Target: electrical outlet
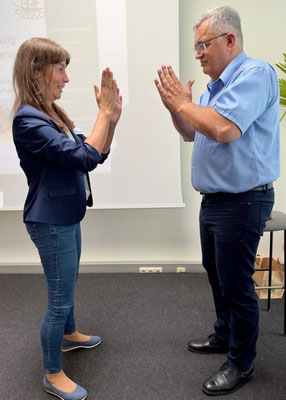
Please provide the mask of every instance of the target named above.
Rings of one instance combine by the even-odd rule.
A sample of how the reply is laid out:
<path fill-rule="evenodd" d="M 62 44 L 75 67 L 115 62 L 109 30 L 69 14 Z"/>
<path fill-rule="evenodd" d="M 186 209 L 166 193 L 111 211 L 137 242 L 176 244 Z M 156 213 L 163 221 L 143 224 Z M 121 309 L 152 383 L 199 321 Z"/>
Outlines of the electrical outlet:
<path fill-rule="evenodd" d="M 186 272 L 186 268 L 184 267 L 177 267 L 176 272 L 178 273 L 182 273 Z"/>
<path fill-rule="evenodd" d="M 140 273 L 162 273 L 163 271 L 162 267 L 140 267 L 139 270 Z"/>

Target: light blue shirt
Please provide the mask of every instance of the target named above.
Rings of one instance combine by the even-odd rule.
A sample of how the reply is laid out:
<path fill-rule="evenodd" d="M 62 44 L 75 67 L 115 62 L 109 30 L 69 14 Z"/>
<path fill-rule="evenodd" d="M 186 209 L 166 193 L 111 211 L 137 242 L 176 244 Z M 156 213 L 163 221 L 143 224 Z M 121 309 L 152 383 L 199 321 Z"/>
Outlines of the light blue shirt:
<path fill-rule="evenodd" d="M 195 131 L 195 138 L 192 156 L 192 167 L 191 176 L 194 189 L 204 193 L 224 192 L 237 193 L 248 191 L 255 187 L 272 182 L 278 178 L 280 173 L 280 137 L 279 114 L 279 90 L 277 77 L 273 68 L 264 61 L 248 58 L 245 53 L 241 52 L 231 61 L 216 81 L 210 81 L 206 90 L 200 98 L 199 105 L 209 107 L 214 107 L 214 110 L 237 125 L 242 134 L 239 139 L 231 143 L 219 143 Z"/>

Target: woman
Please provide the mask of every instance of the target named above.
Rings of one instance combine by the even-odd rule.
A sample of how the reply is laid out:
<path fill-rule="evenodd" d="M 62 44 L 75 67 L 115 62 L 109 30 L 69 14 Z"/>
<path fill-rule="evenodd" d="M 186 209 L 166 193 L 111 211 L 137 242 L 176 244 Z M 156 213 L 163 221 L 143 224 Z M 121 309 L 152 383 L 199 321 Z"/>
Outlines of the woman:
<path fill-rule="evenodd" d="M 26 175 L 29 188 L 24 208 L 24 222 L 31 238 L 38 250 L 46 278 L 48 293 L 48 307 L 42 322 L 40 333 L 43 350 L 44 390 L 64 400 L 82 400 L 87 398 L 87 391 L 67 377 L 62 368 L 61 352 L 81 347 L 88 348 L 97 346 L 102 340 L 97 336 L 89 336 L 79 333 L 76 329 L 74 315 L 74 295 L 78 272 L 81 248 L 80 222 L 84 216 L 87 204 L 92 206 L 92 199 L 88 176 L 88 171 L 92 171 L 99 163 L 103 163 L 108 155 L 116 126 L 121 114 L 122 99 L 111 71 L 107 67 L 102 73 L 101 90 L 94 85 L 96 98 L 99 109 L 95 123 L 90 135 L 86 137 L 77 129 L 64 111 L 55 102 L 61 95 L 65 85 L 69 80 L 65 69 L 71 60 L 68 52 L 51 40 L 44 38 L 33 38 L 24 42 L 20 47 L 15 60 L 13 75 L 13 81 L 16 97 L 14 106 L 13 137 L 22 168 Z"/>

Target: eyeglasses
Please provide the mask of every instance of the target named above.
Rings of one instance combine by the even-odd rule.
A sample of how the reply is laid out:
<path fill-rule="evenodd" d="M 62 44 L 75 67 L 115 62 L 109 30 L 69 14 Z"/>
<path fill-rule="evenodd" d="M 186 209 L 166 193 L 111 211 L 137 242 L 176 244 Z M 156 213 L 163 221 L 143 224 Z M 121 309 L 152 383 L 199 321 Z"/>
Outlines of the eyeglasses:
<path fill-rule="evenodd" d="M 221 34 L 204 41 L 200 42 L 196 45 L 194 46 L 193 50 L 194 52 L 198 51 L 200 53 L 204 52 L 207 48 L 207 46 L 205 46 L 213 40 L 221 37 L 227 35 L 227 33 L 223 33 Z"/>

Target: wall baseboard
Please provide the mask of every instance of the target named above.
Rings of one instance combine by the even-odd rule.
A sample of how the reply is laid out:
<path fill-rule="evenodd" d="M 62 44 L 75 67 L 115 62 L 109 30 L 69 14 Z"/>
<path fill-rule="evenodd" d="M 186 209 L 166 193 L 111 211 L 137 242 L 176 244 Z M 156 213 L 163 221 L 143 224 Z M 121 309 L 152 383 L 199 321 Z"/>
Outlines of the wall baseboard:
<path fill-rule="evenodd" d="M 200 262 L 194 262 L 190 263 L 178 262 L 179 263 L 161 262 L 136 262 L 104 263 L 82 262 L 80 268 L 80 273 L 139 273 L 139 267 L 152 268 L 161 267 L 163 273 L 176 273 L 178 268 L 184 268 L 186 273 L 200 273 L 205 271 Z M 0 263 L 0 274 L 39 274 L 43 273 L 41 263 L 35 263 Z"/>

